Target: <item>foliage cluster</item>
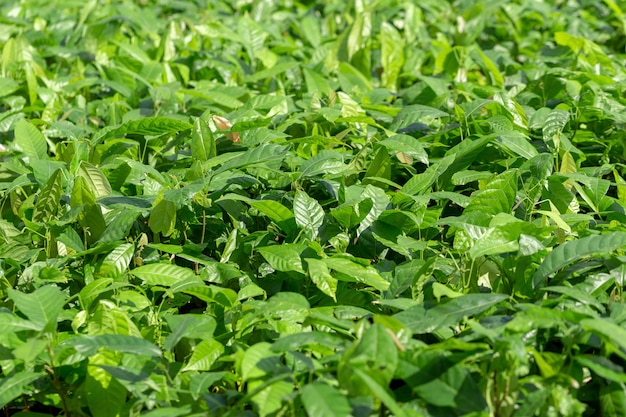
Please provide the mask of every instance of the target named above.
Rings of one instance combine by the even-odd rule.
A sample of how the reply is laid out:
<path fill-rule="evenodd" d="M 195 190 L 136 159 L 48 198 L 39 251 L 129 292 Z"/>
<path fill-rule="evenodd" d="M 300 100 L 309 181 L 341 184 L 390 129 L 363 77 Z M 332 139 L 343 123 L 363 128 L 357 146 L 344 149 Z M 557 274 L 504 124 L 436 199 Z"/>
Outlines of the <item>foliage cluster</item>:
<path fill-rule="evenodd" d="M 0 3 L 0 405 L 7 414 L 85 416 L 452 416 L 626 416 L 626 311 L 623 292 L 626 276 L 626 70 L 626 4 L 621 0 L 448 0 L 327 0 L 63 1 L 24 0 Z"/>

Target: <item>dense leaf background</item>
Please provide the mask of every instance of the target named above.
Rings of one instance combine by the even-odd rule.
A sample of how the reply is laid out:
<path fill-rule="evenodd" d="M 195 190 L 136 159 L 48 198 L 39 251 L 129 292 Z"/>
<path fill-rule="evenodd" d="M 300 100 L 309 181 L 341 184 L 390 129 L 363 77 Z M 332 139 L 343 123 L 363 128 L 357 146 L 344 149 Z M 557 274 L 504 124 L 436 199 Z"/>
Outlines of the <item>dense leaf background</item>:
<path fill-rule="evenodd" d="M 626 3 L 621 0 L 503 0 L 205 1 L 115 0 L 105 1 L 0 1 L 0 405 L 6 415 L 145 416 L 626 416 L 626 309 L 624 305 L 626 229 Z"/>

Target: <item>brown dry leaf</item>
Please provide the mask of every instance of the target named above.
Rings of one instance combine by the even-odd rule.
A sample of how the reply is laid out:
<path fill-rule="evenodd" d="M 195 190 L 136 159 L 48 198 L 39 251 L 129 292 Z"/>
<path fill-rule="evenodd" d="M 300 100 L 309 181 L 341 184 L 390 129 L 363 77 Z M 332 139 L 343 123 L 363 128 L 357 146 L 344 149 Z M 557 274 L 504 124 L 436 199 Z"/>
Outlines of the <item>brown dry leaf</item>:
<path fill-rule="evenodd" d="M 218 129 L 223 130 L 228 130 L 232 128 L 232 124 L 229 120 L 225 118 L 220 116 L 214 115 L 213 119 Z M 233 142 L 240 142 L 240 138 L 237 132 L 225 132 L 225 136 Z"/>
<path fill-rule="evenodd" d="M 396 152 L 396 156 L 398 160 L 402 163 L 412 165 L 413 163 L 413 158 L 408 154 L 401 152 Z"/>

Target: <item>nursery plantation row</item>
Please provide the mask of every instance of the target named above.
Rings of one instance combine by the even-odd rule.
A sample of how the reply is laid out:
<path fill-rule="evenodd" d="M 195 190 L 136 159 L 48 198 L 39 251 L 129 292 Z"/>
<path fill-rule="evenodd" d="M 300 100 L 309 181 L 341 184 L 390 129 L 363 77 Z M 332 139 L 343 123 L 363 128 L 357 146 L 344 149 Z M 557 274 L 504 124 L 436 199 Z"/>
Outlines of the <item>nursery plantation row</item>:
<path fill-rule="evenodd" d="M 622 0 L 193 0 L 0 0 L 0 415 L 11 416 L 175 417 L 179 416 L 262 417 L 566 417 L 626 416 L 626 60 L 626 2 Z"/>

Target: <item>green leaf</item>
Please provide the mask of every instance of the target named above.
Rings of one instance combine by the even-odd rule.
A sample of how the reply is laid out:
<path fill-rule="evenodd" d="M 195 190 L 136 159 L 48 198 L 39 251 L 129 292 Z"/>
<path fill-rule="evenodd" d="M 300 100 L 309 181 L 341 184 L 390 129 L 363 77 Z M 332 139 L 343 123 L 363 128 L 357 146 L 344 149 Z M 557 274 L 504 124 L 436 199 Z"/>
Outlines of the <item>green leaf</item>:
<path fill-rule="evenodd" d="M 301 173 L 302 177 L 315 177 L 321 174 L 328 175 L 334 175 L 342 173 L 348 170 L 348 166 L 343 162 L 340 154 L 334 153 L 321 153 L 313 157 L 302 163 L 299 170 Z"/>
<path fill-rule="evenodd" d="M 145 284 L 169 287 L 176 284 L 178 281 L 196 279 L 201 282 L 191 269 L 181 267 L 176 265 L 161 263 L 155 263 L 142 266 L 131 270 L 131 274 L 144 281 Z"/>
<path fill-rule="evenodd" d="M 427 125 L 436 121 L 442 118 L 448 118 L 449 114 L 438 109 L 420 104 L 414 104 L 402 108 L 398 114 L 397 114 L 389 128 L 389 131 L 401 133 L 400 130 L 409 126 L 415 123 L 421 123 Z"/>
<path fill-rule="evenodd" d="M 467 294 L 465 295 L 437 305 L 427 305 L 423 303 L 396 314 L 393 316 L 399 320 L 414 333 L 429 333 L 441 328 L 451 326 L 460 322 L 463 318 L 467 317 L 476 316 L 509 297 L 503 294 Z"/>
<path fill-rule="evenodd" d="M 197 314 L 181 314 L 179 315 L 172 315 L 167 317 L 168 326 L 172 329 L 172 333 L 168 335 L 163 345 L 166 350 L 171 350 L 182 338 L 186 337 L 196 339 L 208 340 L 212 337 L 217 325 L 216 321 L 212 316 Z"/>
<path fill-rule="evenodd" d="M 93 165 L 83 161 L 80 165 L 78 173 L 86 182 L 88 189 L 92 192 L 96 199 L 108 196 L 112 193 L 112 189 L 107 178 L 100 169 Z"/>
<path fill-rule="evenodd" d="M 40 193 L 33 212 L 33 221 L 37 222 L 42 221 L 49 221 L 55 216 L 59 208 L 60 201 L 63 190 L 62 187 L 62 171 L 59 169 L 54 172 Z"/>
<path fill-rule="evenodd" d="M 554 248 L 544 260 L 539 268 L 533 276 L 533 289 L 543 285 L 548 276 L 565 266 L 584 257 L 596 254 L 606 254 L 626 245 L 626 232 L 614 232 L 603 235 L 599 235 L 587 236 L 573 241 L 567 242 Z"/>
<path fill-rule="evenodd" d="M 374 160 L 370 164 L 364 176 L 363 183 L 366 184 L 372 184 L 380 186 L 381 182 L 369 178 L 373 177 L 386 179 L 390 181 L 391 175 L 391 159 L 386 149 L 381 146 L 376 153 Z"/>
<path fill-rule="evenodd" d="M 428 192 L 430 188 L 437 180 L 453 163 L 455 159 L 455 155 L 449 155 L 427 168 L 425 172 L 414 176 L 408 181 L 404 185 L 401 190 L 404 193 L 411 195 L 416 195 Z"/>
<path fill-rule="evenodd" d="M 22 371 L 5 377 L 0 380 L 0 407 L 4 407 L 16 398 L 24 394 L 25 394 L 26 388 L 30 383 L 42 377 L 45 374 L 34 372 L 30 370 L 26 371 Z"/>
<path fill-rule="evenodd" d="M 309 417 L 347 417 L 351 415 L 352 409 L 346 397 L 338 390 L 327 384 L 319 382 L 305 385 L 300 394 L 305 409 Z"/>
<path fill-rule="evenodd" d="M 360 282 L 375 288 L 380 291 L 386 291 L 389 287 L 389 282 L 382 277 L 372 266 L 364 266 L 355 259 L 347 258 L 340 256 L 335 256 L 331 258 L 326 258 L 322 260 L 326 265 L 329 268 L 345 275 L 355 282 Z M 340 275 L 337 279 L 342 279 Z"/>
<path fill-rule="evenodd" d="M 265 259 L 270 265 L 270 266 L 276 270 L 284 272 L 294 271 L 304 273 L 300 256 L 300 254 L 303 249 L 302 245 L 290 244 L 285 244 L 281 245 L 267 246 L 257 248 L 257 250 Z"/>
<path fill-rule="evenodd" d="M 517 170 L 508 170 L 488 182 L 485 188 L 479 190 L 472 194 L 470 201 L 464 212 L 467 213 L 474 211 L 478 211 L 493 215 L 501 213 L 510 213 L 515 202 L 515 198 L 517 190 Z"/>
<path fill-rule="evenodd" d="M 298 67 L 300 64 L 294 61 L 285 62 L 279 63 L 268 69 L 257 72 L 245 78 L 247 82 L 255 82 L 269 78 L 274 78 L 278 75 L 282 73 Z"/>
<path fill-rule="evenodd" d="M 369 369 L 372 379 L 382 386 L 388 386 L 396 373 L 396 368 L 398 364 L 398 350 L 391 332 L 385 327 L 378 323 L 374 323 L 361 337 L 355 350 L 340 363 L 340 368 L 338 374 L 340 382 L 342 381 L 344 374 L 351 374 L 353 367 L 358 367 L 362 369 Z M 363 367 L 363 361 L 367 364 L 367 368 Z"/>
<path fill-rule="evenodd" d="M 502 89 L 504 85 L 504 77 L 500 71 L 495 63 L 480 49 L 476 48 L 471 51 L 471 55 L 473 56 L 475 61 L 482 67 L 484 72 L 490 79 L 492 84 Z"/>
<path fill-rule="evenodd" d="M 261 145 L 251 148 L 222 164 L 213 174 L 216 175 L 227 170 L 242 168 L 248 166 L 257 166 L 264 163 L 283 160 L 286 154 L 287 147 L 273 144 L 261 144 Z M 235 125 L 232 130 L 236 129 Z"/>
<path fill-rule="evenodd" d="M 96 336 L 76 336 L 63 343 L 74 348 L 78 353 L 84 357 L 89 357 L 95 355 L 101 347 L 109 350 L 136 355 L 142 355 L 156 357 L 160 357 L 162 353 L 158 347 L 148 341 L 141 338 L 128 335 L 114 334 L 108 334 Z"/>
<path fill-rule="evenodd" d="M 304 348 L 313 348 L 316 346 L 321 346 L 325 348 L 338 349 L 345 343 L 345 340 L 333 333 L 318 331 L 309 331 L 309 332 L 290 334 L 282 337 L 274 342 L 270 348 L 272 352 L 278 352 L 295 351 Z"/>
<path fill-rule="evenodd" d="M 465 185 L 472 182 L 483 180 L 490 178 L 495 174 L 487 171 L 477 171 L 465 170 L 457 172 L 452 176 L 451 180 L 454 185 Z"/>
<path fill-rule="evenodd" d="M 611 381 L 626 383 L 626 375 L 623 367 L 616 364 L 609 359 L 605 357 L 593 355 L 582 354 L 574 356 L 574 360 L 594 373 L 603 378 L 605 378 Z"/>
<path fill-rule="evenodd" d="M 318 94 L 322 93 L 326 95 L 330 94 L 331 91 L 333 91 L 325 77 L 320 74 L 319 73 L 305 67 L 303 67 L 303 73 L 305 77 L 305 81 L 307 86 L 307 91 Z"/>
<path fill-rule="evenodd" d="M 15 141 L 17 145 L 30 160 L 41 160 L 49 158 L 47 154 L 48 149 L 46 140 L 42 133 L 33 125 L 24 119 L 20 119 L 15 126 Z"/>
<path fill-rule="evenodd" d="M 366 373 L 358 368 L 354 368 L 354 372 L 357 376 L 363 380 L 365 384 L 369 387 L 377 398 L 380 399 L 393 414 L 394 416 L 398 417 L 402 417 L 406 416 L 403 410 L 392 396 L 371 377 Z"/>
<path fill-rule="evenodd" d="M 113 366 L 117 365 L 118 359 L 110 352 L 105 353 L 99 353 L 89 358 L 89 365 L 84 385 L 86 393 L 86 398 L 90 413 L 94 417 L 114 417 L 118 415 L 120 410 L 126 402 L 127 391 L 123 385 L 101 366 Z"/>
<path fill-rule="evenodd" d="M 313 238 L 317 237 L 318 230 L 322 225 L 324 221 L 324 211 L 320 204 L 314 199 L 310 197 L 303 191 L 298 190 L 296 193 L 294 198 L 293 209 L 296 223 L 299 227 L 313 231 Z"/>
<path fill-rule="evenodd" d="M 585 330 L 601 335 L 614 343 L 621 349 L 626 349 L 626 329 L 606 319 L 600 318 L 581 319 L 580 324 Z"/>
<path fill-rule="evenodd" d="M 522 227 L 527 224 L 519 222 L 519 224 L 506 224 L 487 229 L 474 244 L 468 252 L 469 256 L 475 259 L 482 256 L 492 255 L 516 251 L 519 250 L 519 241 L 521 233 L 523 232 Z"/>
<path fill-rule="evenodd" d="M 497 138 L 494 142 L 494 144 L 509 151 L 526 159 L 530 159 L 538 155 L 537 149 L 531 144 L 528 136 L 518 131 L 508 131 L 506 132 L 500 132 Z"/>
<path fill-rule="evenodd" d="M 20 86 L 17 82 L 10 78 L 6 78 L 2 77 L 1 79 L 0 77 L 0 98 L 5 97 L 12 94 L 14 92 L 19 89 Z"/>
<path fill-rule="evenodd" d="M 136 120 L 132 120 L 115 127 L 103 130 L 93 137 L 92 143 L 99 143 L 111 138 L 133 134 L 138 135 L 145 135 L 155 136 L 168 133 L 172 134 L 181 131 L 190 130 L 193 126 L 180 120 L 164 117 L 149 117 Z"/>
<path fill-rule="evenodd" d="M 64 306 L 66 298 L 65 294 L 56 287 L 52 286 L 44 286 L 29 294 L 24 293 L 12 289 L 8 289 L 9 298 L 13 301 L 20 312 L 22 313 L 41 330 L 49 326 L 56 327 L 56 321 Z"/>
<path fill-rule="evenodd" d="M 133 243 L 124 243 L 117 247 L 105 257 L 100 268 L 99 272 L 101 275 L 110 277 L 116 279 L 120 277 L 127 270 L 134 255 L 135 247 Z"/>
<path fill-rule="evenodd" d="M 398 152 L 409 156 L 416 159 L 425 165 L 429 165 L 429 158 L 421 142 L 411 136 L 404 134 L 398 134 L 390 137 L 379 142 L 378 143 L 388 149 L 388 150 Z"/>
<path fill-rule="evenodd" d="M 205 161 L 216 156 L 216 144 L 213 135 L 206 122 L 201 118 L 197 118 L 194 123 L 191 138 L 191 145 L 190 143 L 192 157 L 200 161 Z"/>
<path fill-rule="evenodd" d="M 8 312 L 2 312 L 0 315 L 0 328 L 1 328 L 8 332 L 14 332 L 28 330 L 40 330 L 40 326 L 33 322 L 16 316 Z"/>
<path fill-rule="evenodd" d="M 306 258 L 305 260 L 308 266 L 308 272 L 309 276 L 318 289 L 336 301 L 336 295 L 338 280 L 331 275 L 325 262 L 321 260 L 310 258 Z"/>
<path fill-rule="evenodd" d="M 98 296 L 104 292 L 112 290 L 111 285 L 113 283 L 113 279 L 109 278 L 101 278 L 93 281 L 82 288 L 79 294 L 79 300 L 83 309 L 88 310 L 93 302 Z"/>
<path fill-rule="evenodd" d="M 426 402 L 432 405 L 440 407 L 451 407 L 464 414 L 483 411 L 487 410 L 487 404 L 479 387 L 473 379 L 468 369 L 459 363 L 454 362 L 459 359 L 451 355 L 446 356 L 433 357 L 416 373 L 403 379 L 411 386 L 414 392 Z"/>
<path fill-rule="evenodd" d="M 163 194 L 159 194 L 150 213 L 149 222 L 151 230 L 155 233 L 160 233 L 164 236 L 169 236 L 175 231 L 176 221 L 176 204 L 163 198 Z"/>
<path fill-rule="evenodd" d="M 369 198 L 366 198 L 361 200 L 350 203 L 351 204 L 346 203 L 330 211 L 331 216 L 337 220 L 342 227 L 346 228 L 353 228 L 360 224 L 372 210 L 373 204 L 373 200 Z"/>
<path fill-rule="evenodd" d="M 609 416 L 622 417 L 626 416 L 626 386 L 622 383 L 615 382 L 613 381 L 606 385 L 603 385 L 600 391 L 600 408 L 602 416 Z"/>
<path fill-rule="evenodd" d="M 78 219 L 80 224 L 84 230 L 87 237 L 87 242 L 95 242 L 102 234 L 106 228 L 106 224 L 100 206 L 96 203 L 94 194 L 87 181 L 82 176 L 78 176 L 75 180 L 70 199 L 70 203 L 73 210 L 82 206 L 82 210 L 78 213 Z"/>
<path fill-rule="evenodd" d="M 397 85 L 397 80 L 404 63 L 404 43 L 400 34 L 393 25 L 387 22 L 383 22 L 380 29 L 381 55 L 381 63 L 383 70 L 381 77 L 381 82 L 383 86 L 392 91 L 396 91 Z"/>
<path fill-rule="evenodd" d="M 243 201 L 250 205 L 265 215 L 278 224 L 281 229 L 288 233 L 294 231 L 296 225 L 293 212 L 277 201 L 271 200 L 256 200 L 235 194 L 228 194 L 220 198 L 224 200 L 228 199 L 232 200 Z"/>
<path fill-rule="evenodd" d="M 270 415 L 279 409 L 285 400 L 293 392 L 294 388 L 293 383 L 280 380 L 272 380 L 266 387 L 252 397 L 251 399 L 257 407 L 259 415 L 263 417 Z M 279 376 L 275 379 L 284 379 L 286 376 Z"/>
<path fill-rule="evenodd" d="M 183 372 L 188 371 L 209 371 L 216 361 L 224 352 L 224 346 L 214 339 L 210 340 L 203 340 L 196 346 L 192 355 L 187 363 L 182 370 Z"/>
<path fill-rule="evenodd" d="M 560 141 L 560 135 L 569 120 L 569 112 L 558 109 L 554 109 L 549 114 L 542 129 L 543 140 L 547 143 L 552 145 L 558 149 Z"/>

